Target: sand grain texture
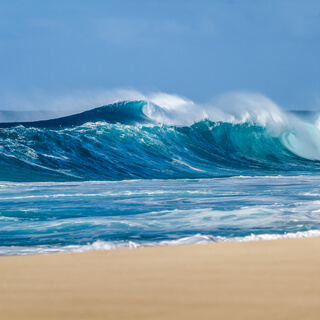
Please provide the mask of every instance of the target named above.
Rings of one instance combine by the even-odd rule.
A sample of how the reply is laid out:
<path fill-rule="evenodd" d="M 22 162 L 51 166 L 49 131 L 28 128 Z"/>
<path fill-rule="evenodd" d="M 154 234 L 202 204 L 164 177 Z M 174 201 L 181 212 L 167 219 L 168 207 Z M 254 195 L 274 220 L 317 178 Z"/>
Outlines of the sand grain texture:
<path fill-rule="evenodd" d="M 96 252 L 9 257 L 0 257 L 0 319 L 187 319 L 320 319 L 320 238 L 200 245 L 171 247 L 162 247 Z"/>

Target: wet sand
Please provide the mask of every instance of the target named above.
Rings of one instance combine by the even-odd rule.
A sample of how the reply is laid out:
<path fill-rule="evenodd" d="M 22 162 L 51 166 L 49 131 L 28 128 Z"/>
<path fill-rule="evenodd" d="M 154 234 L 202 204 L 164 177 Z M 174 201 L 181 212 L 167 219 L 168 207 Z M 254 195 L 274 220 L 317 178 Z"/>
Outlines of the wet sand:
<path fill-rule="evenodd" d="M 320 319 L 320 238 L 252 242 L 242 243 L 227 243 L 170 247 L 160 247 L 79 253 L 7 257 L 0 257 L 0 319 L 185 319 Z"/>

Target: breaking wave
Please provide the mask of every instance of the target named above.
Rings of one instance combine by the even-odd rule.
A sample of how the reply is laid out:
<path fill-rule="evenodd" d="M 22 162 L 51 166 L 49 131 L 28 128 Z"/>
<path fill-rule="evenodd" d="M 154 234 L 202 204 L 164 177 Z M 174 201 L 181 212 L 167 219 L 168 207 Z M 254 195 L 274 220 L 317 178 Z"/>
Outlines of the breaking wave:
<path fill-rule="evenodd" d="M 0 123 L 0 181 L 51 181 L 149 179 L 205 178 L 240 175 L 253 175 L 303 173 L 318 171 L 320 167 L 320 132 L 317 125 L 303 121 L 296 115 L 283 112 L 270 100 L 262 96 L 240 94 L 217 99 L 210 104 L 198 105 L 191 101 L 180 97 L 160 94 L 147 101 L 122 101 L 69 116 L 50 120 L 27 122 Z"/>

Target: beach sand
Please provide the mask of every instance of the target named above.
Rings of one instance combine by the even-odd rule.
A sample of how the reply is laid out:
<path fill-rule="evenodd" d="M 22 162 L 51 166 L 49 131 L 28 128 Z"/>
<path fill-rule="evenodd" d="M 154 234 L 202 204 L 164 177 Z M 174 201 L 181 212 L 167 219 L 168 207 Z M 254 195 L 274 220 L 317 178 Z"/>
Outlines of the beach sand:
<path fill-rule="evenodd" d="M 199 319 L 320 319 L 320 238 L 266 241 L 239 243 L 226 243 L 169 247 L 160 247 L 93 252 L 7 257 L 0 257 L 0 319 Z"/>

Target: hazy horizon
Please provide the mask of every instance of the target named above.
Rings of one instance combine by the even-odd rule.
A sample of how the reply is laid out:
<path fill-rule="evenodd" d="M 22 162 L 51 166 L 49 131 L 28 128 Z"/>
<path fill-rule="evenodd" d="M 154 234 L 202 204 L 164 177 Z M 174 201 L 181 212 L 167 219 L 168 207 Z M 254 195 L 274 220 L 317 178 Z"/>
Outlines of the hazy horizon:
<path fill-rule="evenodd" d="M 49 1 L 41 2 L 33 0 L 26 2 L 20 0 L 4 1 L 0 2 L 0 56 L 2 61 L 0 79 L 0 110 L 53 110 L 64 107 L 63 103 L 81 103 L 79 109 L 93 107 L 103 94 L 119 88 L 136 90 L 143 93 L 159 91 L 184 96 L 198 103 L 208 102 L 212 97 L 232 91 L 248 91 L 263 94 L 284 109 L 307 109 L 318 110 L 320 105 L 320 64 L 319 60 L 320 46 L 320 3 L 316 1 L 189 1 L 96 1 Z"/>

